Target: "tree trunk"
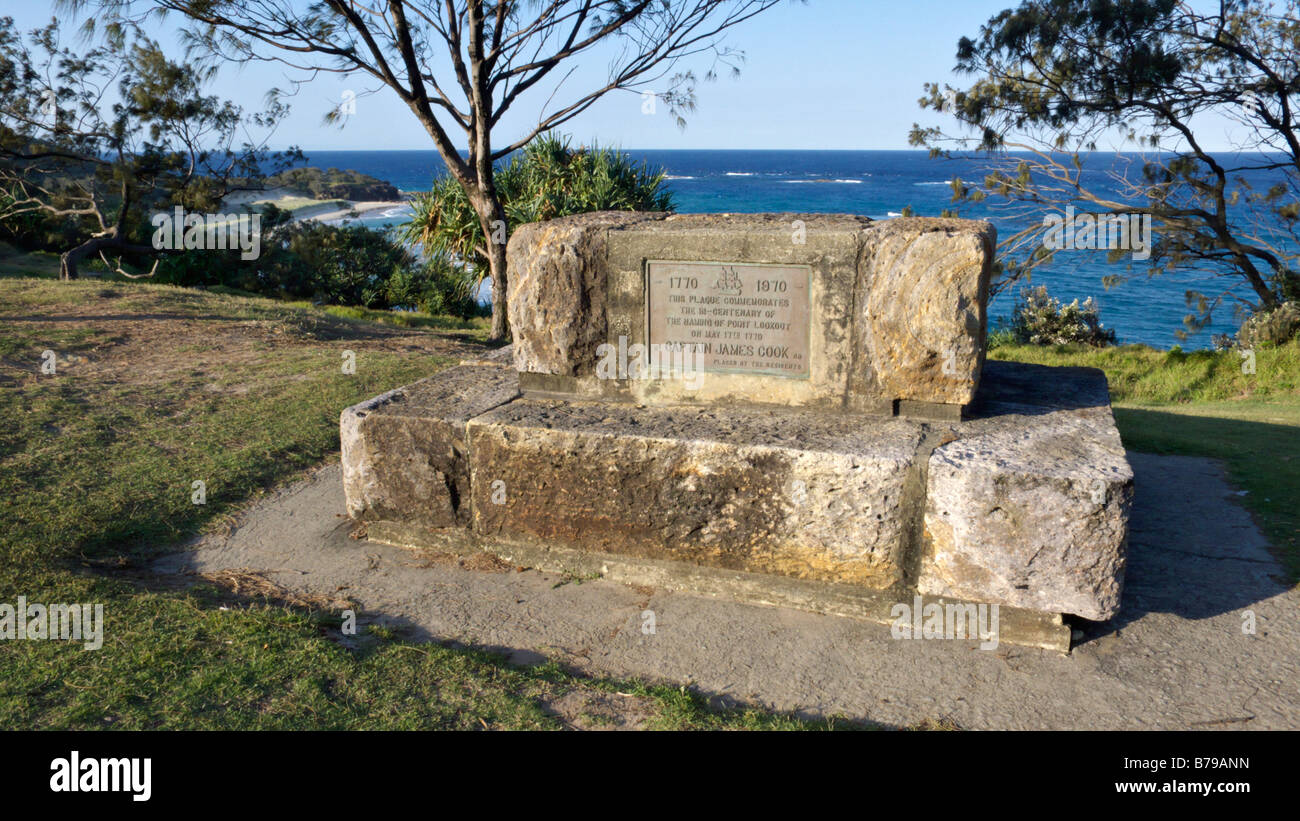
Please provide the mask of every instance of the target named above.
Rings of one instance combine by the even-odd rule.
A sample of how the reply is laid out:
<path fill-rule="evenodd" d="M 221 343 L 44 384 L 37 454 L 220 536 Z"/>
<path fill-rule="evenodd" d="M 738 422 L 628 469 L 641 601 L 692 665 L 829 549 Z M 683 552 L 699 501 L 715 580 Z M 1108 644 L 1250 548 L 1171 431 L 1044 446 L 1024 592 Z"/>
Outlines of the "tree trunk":
<path fill-rule="evenodd" d="M 1225 247 L 1233 251 L 1236 268 L 1245 279 L 1260 299 L 1260 310 L 1272 310 L 1278 306 L 1277 298 L 1249 255 L 1243 252 L 1242 246 L 1228 228 L 1225 218 L 1222 222 L 1214 225 L 1215 238 Z"/>
<path fill-rule="evenodd" d="M 65 281 L 78 279 L 77 264 L 77 259 L 73 257 L 73 253 L 69 251 L 60 255 L 60 280 Z"/>
<path fill-rule="evenodd" d="M 507 295 L 507 271 L 506 242 L 508 238 L 506 216 L 495 190 L 489 181 L 488 186 L 480 186 L 475 204 L 486 243 L 491 284 L 492 308 L 490 340 L 499 342 L 509 339 Z"/>
<path fill-rule="evenodd" d="M 1275 309 L 1279 303 L 1274 293 L 1252 262 L 1243 255 L 1238 255 L 1238 268 L 1244 276 L 1261 301 L 1260 308 L 1265 311 Z"/>
<path fill-rule="evenodd" d="M 78 267 L 80 262 L 86 257 L 108 244 L 103 237 L 97 237 L 88 240 L 60 255 L 60 280 L 75 280 L 79 278 Z"/>
<path fill-rule="evenodd" d="M 147 254 L 157 253 L 152 247 L 125 242 L 115 234 L 111 233 L 107 235 L 93 237 L 60 255 L 60 280 L 75 280 L 79 278 L 79 265 L 82 260 L 101 251 L 114 251 Z"/>
<path fill-rule="evenodd" d="M 507 301 L 507 269 L 506 248 L 505 244 L 491 243 L 489 247 L 490 271 L 492 286 L 492 325 L 489 339 L 495 341 L 505 341 L 509 336 Z"/>

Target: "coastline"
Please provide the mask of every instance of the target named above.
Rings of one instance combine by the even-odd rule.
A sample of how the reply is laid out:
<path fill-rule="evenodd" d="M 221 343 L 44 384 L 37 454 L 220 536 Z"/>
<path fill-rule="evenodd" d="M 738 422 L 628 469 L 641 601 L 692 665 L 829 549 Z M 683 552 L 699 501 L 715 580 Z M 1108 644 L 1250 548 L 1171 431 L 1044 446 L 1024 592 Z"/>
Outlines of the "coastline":
<path fill-rule="evenodd" d="M 347 201 L 349 206 L 341 208 L 335 207 L 332 201 L 328 201 L 322 205 L 330 210 L 314 211 L 311 207 L 303 208 L 293 214 L 294 221 L 314 220 L 324 222 L 340 220 L 351 217 L 355 211 L 355 217 L 361 218 L 370 213 L 409 205 L 409 200 L 397 200 L 395 201 Z"/>
<path fill-rule="evenodd" d="M 316 200 L 283 188 L 275 188 L 258 191 L 241 192 L 227 196 L 222 206 L 230 210 L 255 210 L 267 204 L 273 204 L 291 214 L 291 222 L 314 220 L 324 222 L 343 220 L 355 216 L 360 217 L 370 213 L 409 205 L 409 192 L 401 191 L 403 199 L 358 201 L 339 199 Z"/>

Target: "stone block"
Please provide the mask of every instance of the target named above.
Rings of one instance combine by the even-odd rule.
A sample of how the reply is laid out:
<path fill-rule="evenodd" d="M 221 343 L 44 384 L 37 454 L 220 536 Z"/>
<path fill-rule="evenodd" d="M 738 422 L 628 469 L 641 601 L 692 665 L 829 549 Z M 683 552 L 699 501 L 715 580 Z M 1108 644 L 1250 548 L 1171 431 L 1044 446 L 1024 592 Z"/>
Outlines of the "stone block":
<path fill-rule="evenodd" d="M 920 402 L 965 405 L 973 401 L 984 359 L 989 279 L 997 233 L 991 224 L 966 220 L 913 218 L 875 222 L 863 232 L 853 347 L 851 396 L 879 396 Z"/>
<path fill-rule="evenodd" d="M 606 304 L 608 287 L 608 275 L 605 262 L 607 235 L 612 228 L 662 218 L 662 214 L 627 212 L 597 212 L 516 227 L 507 247 L 508 280 L 507 309 L 514 339 L 513 354 L 516 367 L 521 372 L 561 375 L 589 374 L 593 372 L 597 346 L 607 340 Z"/>
<path fill-rule="evenodd" d="M 1092 369 L 1063 369 L 1000 363 L 991 382 L 1018 386 L 1017 403 L 982 398 L 979 416 L 952 430 L 952 440 L 934 449 L 928 460 L 922 560 L 917 589 L 922 593 L 998 603 L 1034 610 L 1072 614 L 1099 621 L 1118 613 L 1126 556 L 1128 516 L 1133 494 L 1133 478 L 1105 393 L 1105 375 Z"/>
<path fill-rule="evenodd" d="M 446 527 L 469 524 L 469 473 L 465 442 L 466 421 L 518 396 L 518 376 L 512 367 L 496 365 L 464 365 L 448 369 L 436 375 L 343 410 L 340 421 L 343 478 L 348 514 L 359 521 L 387 520 L 401 521 L 417 527 Z"/>
<path fill-rule="evenodd" d="M 467 424 L 475 530 L 480 536 L 532 540 L 585 550 L 827 581 L 850 582 L 881 590 L 901 582 L 908 524 L 906 494 L 921 433 L 920 426 L 898 419 L 867 426 L 851 416 L 716 408 L 643 408 L 595 403 L 518 400 L 481 415 Z"/>
<path fill-rule="evenodd" d="M 547 394 L 644 404 L 768 404 L 876 414 L 892 411 L 902 399 L 917 407 L 940 405 L 966 406 L 975 394 L 983 361 L 989 272 L 996 233 L 989 223 L 950 219 L 911 218 L 880 221 L 849 215 L 803 214 L 636 214 L 612 212 L 559 219 L 516 228 L 508 249 L 510 272 L 509 302 L 517 367 Z M 705 366 L 699 379 L 611 377 L 599 367 L 604 351 L 665 344 L 701 345 Z"/>

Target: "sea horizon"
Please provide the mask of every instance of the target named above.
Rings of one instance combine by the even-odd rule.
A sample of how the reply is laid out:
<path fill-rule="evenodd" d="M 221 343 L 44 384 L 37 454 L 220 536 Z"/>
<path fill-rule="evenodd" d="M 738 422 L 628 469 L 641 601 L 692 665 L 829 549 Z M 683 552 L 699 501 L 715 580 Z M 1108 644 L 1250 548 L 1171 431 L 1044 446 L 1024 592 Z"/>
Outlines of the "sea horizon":
<path fill-rule="evenodd" d="M 766 212 L 849 213 L 881 220 L 900 216 L 909 208 L 917 216 L 935 216 L 954 207 L 962 217 L 992 220 L 1004 236 L 1012 225 L 1025 225 L 1025 211 L 1009 216 L 1010 207 L 997 202 L 952 204 L 952 181 L 956 177 L 968 182 L 981 180 L 989 162 L 983 157 L 932 158 L 924 149 L 632 149 L 609 145 L 652 168 L 662 168 L 678 213 L 743 213 Z M 1099 306 L 1102 324 L 1116 331 L 1120 344 L 1138 343 L 1164 349 L 1177 345 L 1189 350 L 1211 348 L 1213 334 L 1234 334 L 1241 321 L 1228 306 L 1221 307 L 1207 327 L 1183 340 L 1176 336 L 1190 310 L 1184 294 L 1190 290 L 1214 294 L 1224 291 L 1250 299 L 1246 284 L 1204 272 L 1183 271 L 1150 277 L 1142 260 L 1107 261 L 1104 251 L 1061 251 L 1052 262 L 1034 272 L 1029 282 L 1010 286 L 989 301 L 990 328 L 1010 319 L 1022 285 L 1046 285 L 1051 295 L 1065 303 L 1093 298 Z M 387 181 L 408 194 L 428 189 L 433 177 L 447 172 L 434 149 L 342 149 L 304 152 L 308 165 L 351 169 Z M 1085 172 L 1100 186 L 1115 164 L 1155 153 L 1095 151 L 1092 169 L 1085 159 Z M 365 216 L 357 222 L 377 227 L 404 223 L 410 209 L 399 208 Z M 1103 283 L 1104 276 L 1127 275 L 1129 280 L 1108 289 Z M 1103 165 L 1096 157 L 1115 158 Z"/>

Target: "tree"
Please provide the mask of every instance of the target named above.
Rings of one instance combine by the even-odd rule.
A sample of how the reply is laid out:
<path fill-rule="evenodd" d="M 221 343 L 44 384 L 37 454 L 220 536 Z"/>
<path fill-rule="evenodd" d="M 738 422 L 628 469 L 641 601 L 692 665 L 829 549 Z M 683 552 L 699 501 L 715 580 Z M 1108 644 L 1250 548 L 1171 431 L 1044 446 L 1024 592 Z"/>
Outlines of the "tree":
<path fill-rule="evenodd" d="M 109 26 L 104 45 L 78 52 L 62 45 L 56 20 L 23 40 L 11 18 L 0 18 L 0 224 L 39 218 L 64 223 L 72 245 L 61 253 L 61 279 L 76 279 L 80 262 L 91 256 L 117 255 L 116 271 L 131 277 L 122 267 L 122 256 L 157 259 L 160 252 L 145 240 L 151 210 L 176 206 L 193 211 L 216 211 L 225 195 L 250 184 L 268 167 L 284 167 L 301 156 L 296 150 L 271 154 L 260 144 L 235 144 L 248 125 L 270 130 L 287 109 L 282 102 L 273 103 L 265 112 L 247 118 L 239 107 L 201 92 L 211 73 L 192 62 L 171 62 L 156 43 L 127 26 Z"/>
<path fill-rule="evenodd" d="M 911 141 L 942 155 L 964 146 L 997 153 L 982 187 L 954 182 L 957 200 L 978 200 L 991 195 L 1038 210 L 1076 204 L 1095 213 L 1150 216 L 1156 230 L 1151 272 L 1205 269 L 1232 282 L 1219 294 L 1187 293 L 1197 311 L 1184 322 L 1196 331 L 1227 298 L 1259 311 L 1300 296 L 1300 234 L 1300 131 L 1300 61 L 1300 0 L 1273 4 L 1227 0 L 1205 14 L 1178 0 L 1028 0 L 991 18 L 976 38 L 963 38 L 958 45 L 956 70 L 978 78 L 965 91 L 928 84 L 921 106 L 952 113 L 966 132 L 948 136 L 941 129 L 913 127 Z M 1003 241 L 1004 285 L 1054 257 L 1040 239 L 1045 226 L 1032 224 Z M 1138 163 L 1110 174 L 1110 195 L 1085 172 L 1086 153 L 1110 136 L 1144 151 Z M 1236 122 L 1244 136 L 1231 154 L 1210 152 L 1204 138 L 1223 131 L 1220 117 Z M 1268 187 L 1254 187 L 1245 175 L 1272 175 Z M 1250 286 L 1254 303 L 1233 293 L 1241 282 Z"/>
<path fill-rule="evenodd" d="M 510 229 L 522 224 L 586 212 L 611 210 L 672 211 L 672 195 L 664 188 L 665 172 L 650 170 L 622 153 L 598 147 L 571 149 L 568 140 L 547 133 L 540 136 L 495 171 L 495 184 Z M 490 235 L 484 235 L 480 221 L 462 186 L 447 175 L 435 179 L 430 191 L 413 198 L 414 216 L 402 229 L 405 240 L 422 245 L 429 255 L 461 260 L 461 291 L 472 296 L 490 265 Z"/>
<path fill-rule="evenodd" d="M 720 64 L 735 70 L 743 55 L 723 45 L 722 33 L 777 4 L 778 0 L 343 0 L 321 0 L 305 6 L 295 0 L 143 0 L 155 9 L 180 12 L 201 26 L 191 34 L 212 55 L 237 61 L 272 60 L 301 71 L 308 78 L 324 72 L 361 76 L 396 93 L 428 133 L 451 174 L 473 205 L 484 236 L 491 236 L 508 221 L 495 184 L 494 165 L 538 136 L 576 117 L 611 91 L 647 89 L 663 81 L 656 95 L 678 120 L 694 107 L 694 72 L 678 69 L 684 59 L 710 54 L 709 78 Z M 508 332 L 504 307 L 507 276 L 505 246 L 491 242 L 487 248 L 493 295 L 492 339 L 504 339 Z M 563 87 L 577 60 L 597 58 L 601 46 L 608 46 L 609 77 L 595 87 L 567 92 Z M 503 142 L 493 138 L 504 113 L 527 95 L 534 95 L 540 112 L 535 125 Z M 101 5 L 125 15 L 142 0 L 98 0 Z M 466 137 L 467 153 L 462 157 L 451 137 L 456 128 Z"/>

